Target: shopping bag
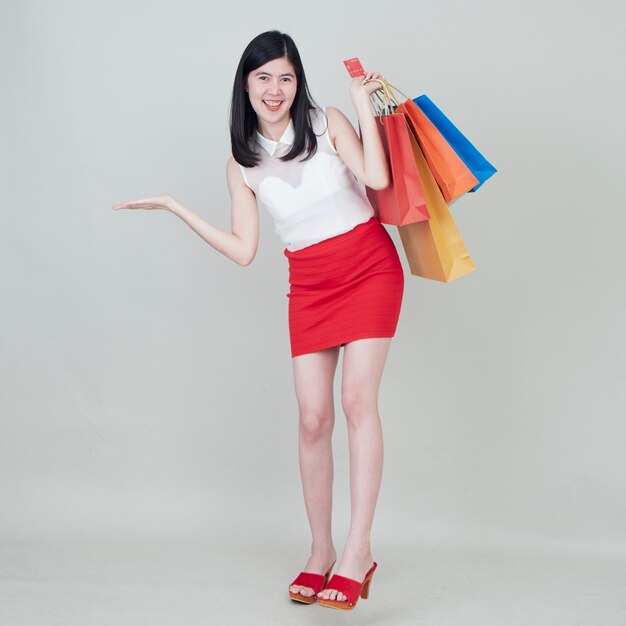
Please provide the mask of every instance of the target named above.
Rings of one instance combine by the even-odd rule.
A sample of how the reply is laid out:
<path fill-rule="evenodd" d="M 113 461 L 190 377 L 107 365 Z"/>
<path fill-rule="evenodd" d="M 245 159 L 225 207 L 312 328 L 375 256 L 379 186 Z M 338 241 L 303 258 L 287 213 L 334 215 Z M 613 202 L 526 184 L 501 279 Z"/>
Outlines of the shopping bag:
<path fill-rule="evenodd" d="M 429 220 L 398 226 L 399 234 L 412 275 L 445 282 L 458 278 L 475 270 L 476 266 L 470 256 L 436 181 L 415 138 L 411 144 L 422 183 L 430 216 Z"/>
<path fill-rule="evenodd" d="M 394 114 L 390 111 L 388 100 L 386 109 L 377 103 L 376 97 L 371 97 L 372 106 L 374 110 L 376 126 L 387 158 L 390 175 L 390 183 L 385 189 L 376 190 L 366 186 L 366 194 L 377 216 L 382 223 L 393 225 L 400 225 L 427 220 L 429 215 L 420 177 L 411 143 L 414 139 L 403 113 Z"/>
<path fill-rule="evenodd" d="M 405 113 L 408 121 L 446 202 L 450 202 L 459 197 L 477 185 L 478 180 L 442 134 L 425 114 L 421 110 L 416 103 L 398 89 L 387 82 L 385 86 L 396 113 Z"/>
<path fill-rule="evenodd" d="M 430 99 L 426 94 L 414 99 L 414 102 L 438 130 L 471 171 L 478 181 L 477 185 L 469 190 L 474 192 L 497 171 L 474 146 L 443 113 Z"/>
<path fill-rule="evenodd" d="M 425 197 L 411 144 L 412 136 L 404 114 L 376 115 L 376 124 L 388 162 L 390 174 L 390 184 L 384 189 L 378 190 L 365 186 L 366 194 L 380 221 L 390 225 L 402 225 L 427 220 L 429 216 Z"/>

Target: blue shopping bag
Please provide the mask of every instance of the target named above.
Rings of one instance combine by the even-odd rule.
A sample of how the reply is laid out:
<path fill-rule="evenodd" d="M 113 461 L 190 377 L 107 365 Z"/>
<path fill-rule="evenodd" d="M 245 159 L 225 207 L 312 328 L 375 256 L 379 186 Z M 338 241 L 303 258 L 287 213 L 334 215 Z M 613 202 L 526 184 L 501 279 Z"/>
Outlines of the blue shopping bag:
<path fill-rule="evenodd" d="M 484 157 L 467 138 L 463 135 L 431 100 L 426 94 L 412 99 L 438 130 L 480 183 L 468 191 L 472 192 L 478 190 L 497 170 Z"/>

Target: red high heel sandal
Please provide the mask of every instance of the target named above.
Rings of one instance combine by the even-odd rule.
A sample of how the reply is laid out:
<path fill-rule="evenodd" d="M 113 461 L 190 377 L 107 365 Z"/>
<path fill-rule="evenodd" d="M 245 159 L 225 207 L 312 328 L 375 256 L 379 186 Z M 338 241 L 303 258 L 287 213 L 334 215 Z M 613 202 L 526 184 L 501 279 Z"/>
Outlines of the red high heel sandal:
<path fill-rule="evenodd" d="M 301 572 L 289 586 L 289 596 L 293 600 L 300 602 L 309 604 L 315 602 L 317 598 L 317 594 L 322 590 L 328 581 L 328 579 L 336 561 L 334 561 L 329 568 L 326 574 L 319 574 L 307 572 Z M 312 588 L 314 593 L 311 597 L 304 596 L 299 592 L 291 592 L 290 587 L 293 585 L 299 585 Z"/>
<path fill-rule="evenodd" d="M 366 574 L 362 583 L 352 579 L 335 574 L 329 580 L 325 587 L 337 590 L 346 596 L 347 600 L 337 600 L 318 598 L 319 605 L 342 610 L 353 610 L 360 596 L 366 600 L 369 596 L 369 591 L 374 571 L 378 567 L 375 561 L 373 565 Z"/>

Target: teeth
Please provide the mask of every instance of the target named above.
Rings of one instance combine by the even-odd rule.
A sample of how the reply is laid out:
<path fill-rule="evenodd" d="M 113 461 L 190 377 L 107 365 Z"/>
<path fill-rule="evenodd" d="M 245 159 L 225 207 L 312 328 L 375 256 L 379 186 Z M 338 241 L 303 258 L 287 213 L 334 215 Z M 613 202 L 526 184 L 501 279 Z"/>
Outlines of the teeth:
<path fill-rule="evenodd" d="M 272 101 L 264 100 L 265 103 L 272 107 L 277 106 L 282 103 L 280 102 L 282 101 Z"/>

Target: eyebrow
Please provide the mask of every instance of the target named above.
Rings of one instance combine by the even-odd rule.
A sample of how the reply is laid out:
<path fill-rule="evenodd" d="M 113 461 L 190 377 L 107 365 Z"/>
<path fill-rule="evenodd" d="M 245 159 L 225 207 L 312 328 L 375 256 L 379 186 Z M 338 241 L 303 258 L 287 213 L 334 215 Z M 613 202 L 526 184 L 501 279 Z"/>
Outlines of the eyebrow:
<path fill-rule="evenodd" d="M 267 74 L 268 76 L 272 76 L 272 74 L 266 71 L 260 71 L 255 73 L 255 76 L 258 76 L 263 74 Z M 295 76 L 291 73 L 285 73 L 280 75 L 281 76 L 289 76 L 293 77 Z"/>

